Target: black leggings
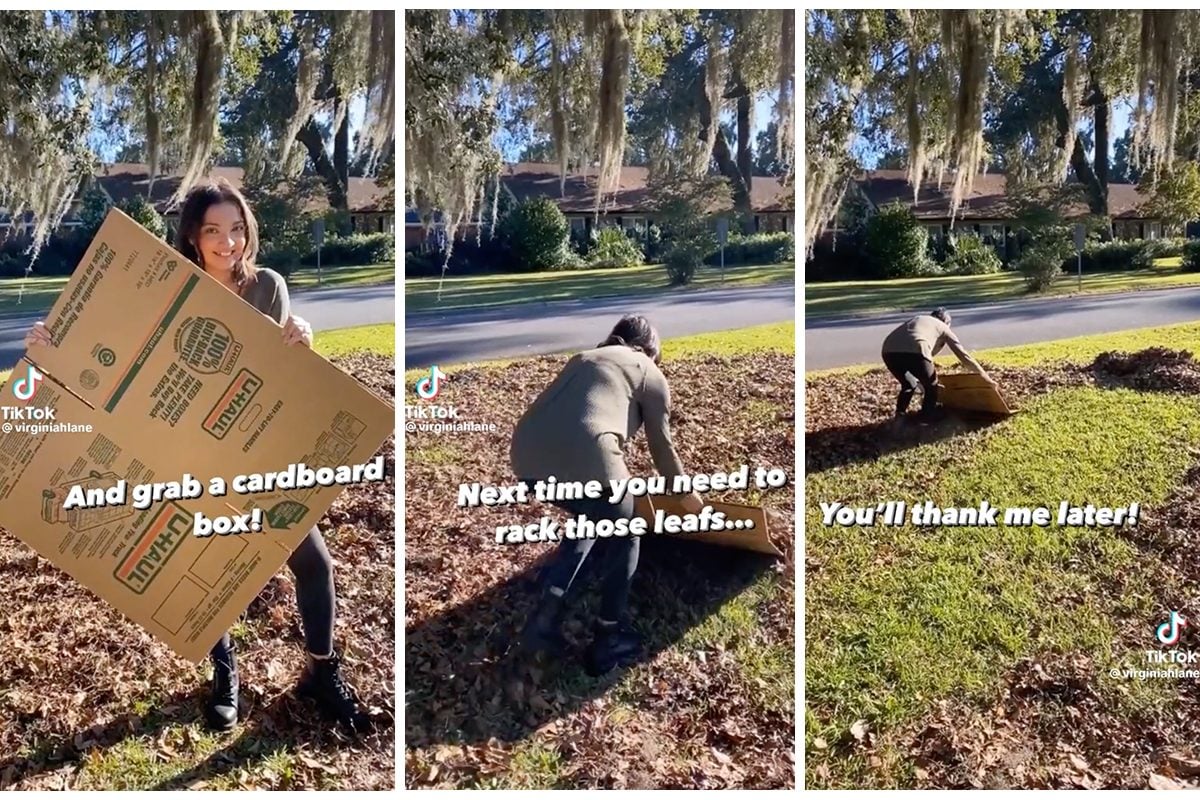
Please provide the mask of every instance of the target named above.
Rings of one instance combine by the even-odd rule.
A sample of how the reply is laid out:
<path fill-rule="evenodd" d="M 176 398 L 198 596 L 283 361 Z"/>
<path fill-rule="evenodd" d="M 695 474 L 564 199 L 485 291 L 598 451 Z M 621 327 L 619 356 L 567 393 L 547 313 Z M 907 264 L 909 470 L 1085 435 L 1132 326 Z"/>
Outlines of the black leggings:
<path fill-rule="evenodd" d="M 332 653 L 336 598 L 334 586 L 332 561 L 320 531 L 314 526 L 286 563 L 295 576 L 296 592 L 306 646 L 309 653 L 321 656 Z M 230 636 L 227 631 L 212 649 L 211 655 L 214 660 L 227 659 L 232 647 Z"/>
<path fill-rule="evenodd" d="M 640 537 L 631 535 L 592 539 L 562 540 L 543 577 L 545 589 L 558 588 L 565 597 L 574 585 L 585 561 L 594 550 L 607 557 L 601 597 L 600 619 L 612 622 L 620 621 L 625 612 L 632 580 L 637 568 L 640 549 Z M 634 497 L 626 495 L 620 503 L 612 504 L 605 498 L 561 502 L 555 503 L 573 516 L 584 515 L 591 521 L 629 519 L 634 517 Z M 526 481 L 532 487 L 533 481 Z"/>
<path fill-rule="evenodd" d="M 932 361 L 917 353 L 890 352 L 882 354 L 885 365 L 901 385 L 896 404 L 896 415 L 901 416 L 906 413 L 912 398 L 919 385 L 923 390 L 922 415 L 929 416 L 935 412 L 938 398 L 936 367 Z"/>

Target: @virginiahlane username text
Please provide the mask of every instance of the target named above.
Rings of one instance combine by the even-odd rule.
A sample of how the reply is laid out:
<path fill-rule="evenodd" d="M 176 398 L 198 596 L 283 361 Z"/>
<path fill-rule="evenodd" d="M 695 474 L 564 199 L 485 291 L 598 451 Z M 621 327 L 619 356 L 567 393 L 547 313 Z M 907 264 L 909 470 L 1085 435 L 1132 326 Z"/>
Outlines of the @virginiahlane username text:
<path fill-rule="evenodd" d="M 29 423 L 25 422 L 17 423 L 4 422 L 0 429 L 5 433 L 19 432 L 34 435 L 49 433 L 91 433 L 93 429 L 91 424 L 79 424 L 63 422 L 43 423 Z"/>
<path fill-rule="evenodd" d="M 474 421 L 434 422 L 422 422 L 410 420 L 405 425 L 406 432 L 411 433 L 417 432 L 442 433 L 494 433 L 498 430 L 496 423 L 482 423 Z"/>
<path fill-rule="evenodd" d="M 1114 668 L 1109 671 L 1111 678 L 1137 679 L 1141 680 L 1150 679 L 1200 679 L 1200 670 L 1194 669 L 1172 669 L 1168 668 L 1158 669 L 1130 668 Z"/>

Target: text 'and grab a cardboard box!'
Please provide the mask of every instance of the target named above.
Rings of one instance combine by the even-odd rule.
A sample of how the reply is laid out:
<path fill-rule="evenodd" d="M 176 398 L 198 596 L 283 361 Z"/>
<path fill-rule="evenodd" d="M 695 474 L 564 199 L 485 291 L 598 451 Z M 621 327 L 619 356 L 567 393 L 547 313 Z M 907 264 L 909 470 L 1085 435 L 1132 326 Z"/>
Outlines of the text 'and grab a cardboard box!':
<path fill-rule="evenodd" d="M 210 477 L 207 488 L 208 495 L 218 497 L 227 495 L 230 489 L 237 494 L 253 494 L 276 491 L 382 481 L 386 476 L 384 458 L 381 454 L 369 463 L 314 469 L 302 463 L 291 464 L 281 471 L 238 475 L 230 483 L 221 477 Z M 138 510 L 148 509 L 154 503 L 203 497 L 205 493 L 205 486 L 192 475 L 185 473 L 179 481 L 142 483 L 131 486 L 123 478 L 106 487 L 72 486 L 62 505 L 62 509 L 111 507 L 131 505 Z M 208 517 L 200 513 L 194 514 L 194 534 L 200 537 L 262 531 L 262 509 L 254 508 L 249 513 L 225 517 Z"/>

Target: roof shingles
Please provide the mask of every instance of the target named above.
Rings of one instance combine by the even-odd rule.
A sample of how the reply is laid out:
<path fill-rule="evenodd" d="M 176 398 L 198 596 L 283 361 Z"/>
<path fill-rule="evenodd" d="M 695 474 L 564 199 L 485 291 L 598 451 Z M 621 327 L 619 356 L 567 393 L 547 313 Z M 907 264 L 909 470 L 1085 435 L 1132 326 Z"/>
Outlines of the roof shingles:
<path fill-rule="evenodd" d="M 905 170 L 876 170 L 863 173 L 858 182 L 869 201 L 878 208 L 896 201 L 909 205 L 918 219 L 930 221 L 949 219 L 953 175 L 947 172 L 940 186 L 936 180 L 927 180 L 921 184 L 917 202 L 913 206 L 913 192 Z M 990 220 L 1011 219 L 1018 215 L 1020 200 L 1007 194 L 1007 177 L 1002 174 L 981 174 L 975 176 L 974 185 L 959 209 L 955 219 L 968 220 Z M 1153 218 L 1141 208 L 1148 199 L 1133 184 L 1113 184 L 1108 185 L 1110 215 L 1115 219 L 1140 219 Z M 1037 191 L 1040 196 L 1058 206 L 1066 217 L 1086 216 L 1089 212 L 1084 186 L 1078 184 L 1067 184 L 1056 187 L 1043 187 Z"/>

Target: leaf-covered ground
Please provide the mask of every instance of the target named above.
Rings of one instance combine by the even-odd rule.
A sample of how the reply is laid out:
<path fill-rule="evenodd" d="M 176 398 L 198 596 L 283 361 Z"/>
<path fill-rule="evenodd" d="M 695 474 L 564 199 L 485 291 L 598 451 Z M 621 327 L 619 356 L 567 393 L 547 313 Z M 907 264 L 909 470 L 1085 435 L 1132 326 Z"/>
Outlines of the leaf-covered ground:
<path fill-rule="evenodd" d="M 1161 649 L 1153 629 L 1170 611 L 1200 608 L 1196 548 L 1200 541 L 1200 365 L 1189 354 L 1157 349 L 1131 354 L 1104 354 L 1082 365 L 990 369 L 1020 414 L 991 426 L 948 418 L 930 427 L 889 424 L 896 383 L 883 371 L 815 377 L 807 381 L 806 450 L 806 784 L 811 787 L 1039 788 L 1074 787 L 1195 787 L 1200 766 L 1195 734 L 1200 702 L 1196 679 L 1134 679 L 1110 670 L 1163 668 L 1146 662 L 1145 651 Z M 822 525 L 819 502 L 838 501 L 852 506 L 928 499 L 939 505 L 1056 506 L 1059 500 L 1113 506 L 1139 501 L 1145 509 L 1137 526 L 1115 529 L 1067 527 L 835 527 Z M 1176 649 L 1200 651 L 1200 637 L 1193 626 Z"/>
<path fill-rule="evenodd" d="M 573 652 L 561 662 L 530 670 L 505 653 L 535 599 L 537 566 L 551 552 L 553 544 L 497 545 L 494 541 L 495 526 L 561 513 L 537 503 L 493 509 L 456 506 L 459 483 L 510 483 L 509 444 L 516 419 L 566 361 L 562 356 L 533 359 L 504 367 L 454 372 L 437 402 L 458 407 L 460 419 L 496 423 L 496 433 L 406 433 L 406 783 L 411 787 L 788 787 L 794 785 L 794 483 L 764 493 L 728 498 L 766 505 L 773 539 L 787 557 L 779 561 L 754 554 L 647 536 L 631 596 L 631 612 L 649 646 L 642 662 L 599 679 L 588 678 L 578 664 L 594 618 L 595 585 L 586 585 L 567 623 Z M 734 469 L 742 464 L 793 470 L 795 357 L 790 353 L 761 352 L 736 358 L 693 355 L 663 362 L 673 395 L 673 435 L 685 468 L 696 472 Z M 637 436 L 627 456 L 634 474 L 653 474 L 643 435 Z"/>
<path fill-rule="evenodd" d="M 239 650 L 244 720 L 231 734 L 216 735 L 205 730 L 201 714 L 208 683 L 207 665 L 191 666 L 0 528 L 0 741 L 0 788 L 29 789 L 386 789 L 394 787 L 395 547 L 394 441 L 391 436 L 379 451 L 386 458 L 386 481 L 348 486 L 319 524 L 333 558 L 338 596 L 336 642 L 343 650 L 345 673 L 376 721 L 372 732 L 353 740 L 324 724 L 313 707 L 289 694 L 305 660 L 291 573 L 286 568 L 265 588 L 233 631 Z M 331 359 L 389 402 L 394 402 L 395 364 L 393 357 L 359 354 Z"/>

